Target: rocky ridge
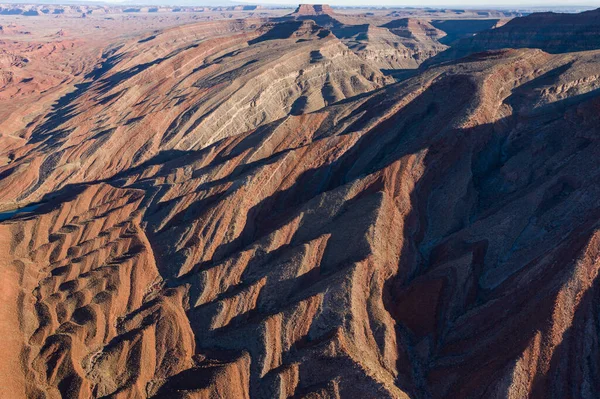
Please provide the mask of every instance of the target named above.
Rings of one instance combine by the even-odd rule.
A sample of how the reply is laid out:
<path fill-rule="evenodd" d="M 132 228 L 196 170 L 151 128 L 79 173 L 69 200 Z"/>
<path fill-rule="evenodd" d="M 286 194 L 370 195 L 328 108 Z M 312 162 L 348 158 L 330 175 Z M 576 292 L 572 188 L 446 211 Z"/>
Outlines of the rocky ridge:
<path fill-rule="evenodd" d="M 15 197 L 42 202 L 0 223 L 0 257 L 6 306 L 2 306 L 2 375 L 16 375 L 2 389 L 28 397 L 321 398 L 589 397 L 599 390 L 598 301 L 599 240 L 598 231 L 600 101 L 598 81 L 599 50 L 553 54 L 537 49 L 507 49 L 488 51 L 425 69 L 400 83 L 388 84 L 379 70 L 365 62 L 326 29 L 306 20 L 274 24 L 248 20 L 191 25 L 146 35 L 111 49 L 82 90 L 62 100 L 0 174 L 5 202 Z M 274 79 L 268 71 L 280 69 L 293 76 L 308 98 L 303 106 L 228 130 L 205 123 L 241 91 L 241 105 L 255 101 Z M 179 116 L 172 130 L 156 125 L 180 102 L 201 104 L 188 118 Z M 118 125 L 141 116 L 144 127 L 95 132 L 86 122 Z M 361 88 L 326 102 L 324 74 L 338 87 Z M 247 87 L 246 74 L 265 84 L 259 90 Z M 212 101 L 214 113 L 202 114 L 203 101 Z M 191 128 L 196 123 L 204 129 L 217 128 L 205 136 Z M 37 180 L 26 176 L 32 169 L 40 171 Z M 131 156 L 148 147 L 139 159 Z"/>
<path fill-rule="evenodd" d="M 600 48 L 600 9 L 577 14 L 559 13 L 536 13 L 520 18 L 516 18 L 497 28 L 480 32 L 471 37 L 460 40 L 448 50 L 427 62 L 434 63 L 457 59 L 477 52 L 507 48 L 538 48 L 550 53 L 561 53 L 579 51 L 595 50 Z"/>
<path fill-rule="evenodd" d="M 326 30 L 319 27 L 312 21 L 292 21 L 279 24 L 264 24 L 259 20 L 246 20 L 204 23 L 175 28 L 128 42 L 117 49 L 106 53 L 103 61 L 75 91 L 61 98 L 53 111 L 21 135 L 28 143 L 16 149 L 8 147 L 4 156 L 13 161 L 2 167 L 0 172 L 5 176 L 0 185 L 14 189 L 3 191 L 2 202 L 39 200 L 41 192 L 50 192 L 66 184 L 106 178 L 148 160 L 162 151 L 200 149 L 223 138 L 249 130 L 287 115 L 312 111 L 334 102 L 381 87 L 391 81 L 376 68 L 363 61 Z M 105 159 L 113 159 L 108 166 Z"/>

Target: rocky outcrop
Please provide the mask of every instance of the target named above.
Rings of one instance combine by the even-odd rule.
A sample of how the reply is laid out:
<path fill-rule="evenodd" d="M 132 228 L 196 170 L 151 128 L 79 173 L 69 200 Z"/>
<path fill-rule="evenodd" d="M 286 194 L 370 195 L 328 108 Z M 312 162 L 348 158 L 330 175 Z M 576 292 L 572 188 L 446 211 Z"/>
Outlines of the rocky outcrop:
<path fill-rule="evenodd" d="M 331 15 L 335 13 L 333 9 L 329 5 L 325 4 L 300 4 L 296 9 L 292 15 L 301 16 L 329 15 Z"/>

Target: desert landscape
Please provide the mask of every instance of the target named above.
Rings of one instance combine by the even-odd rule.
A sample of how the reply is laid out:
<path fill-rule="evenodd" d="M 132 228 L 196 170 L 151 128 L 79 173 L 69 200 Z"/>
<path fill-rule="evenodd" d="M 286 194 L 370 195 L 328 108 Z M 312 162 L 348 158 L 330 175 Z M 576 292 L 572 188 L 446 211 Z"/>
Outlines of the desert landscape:
<path fill-rule="evenodd" d="M 585 398 L 597 398 L 600 392 L 600 27 L 600 10 L 540 10 L 352 7 L 306 4 L 296 6 L 168 6 L 0 4 L 0 347 L 0 398 Z"/>

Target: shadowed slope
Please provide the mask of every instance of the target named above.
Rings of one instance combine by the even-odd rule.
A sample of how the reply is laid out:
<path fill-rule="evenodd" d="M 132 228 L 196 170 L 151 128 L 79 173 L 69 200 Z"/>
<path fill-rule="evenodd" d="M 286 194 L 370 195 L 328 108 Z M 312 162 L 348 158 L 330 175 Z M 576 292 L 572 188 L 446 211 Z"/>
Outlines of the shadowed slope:
<path fill-rule="evenodd" d="M 27 143 L 7 154 L 13 162 L 0 167 L 1 186 L 14 188 L 1 190 L 1 202 L 26 201 L 69 183 L 103 179 L 143 162 L 163 150 L 189 150 L 202 148 L 222 138 L 243 132 L 292 113 L 309 112 L 346 98 L 381 87 L 388 79 L 378 70 L 359 58 L 327 31 L 315 25 L 312 21 L 261 25 L 257 21 L 245 20 L 196 24 L 171 29 L 140 40 L 131 41 L 113 49 L 99 68 L 73 92 L 61 98 L 49 113 L 26 138 Z"/>
<path fill-rule="evenodd" d="M 445 34 L 424 21 L 403 19 L 393 21 L 380 27 L 369 25 L 346 25 L 333 28 L 332 32 L 338 37 L 352 50 L 362 58 L 385 70 L 400 69 L 414 69 L 427 59 L 447 48 L 438 41 Z"/>
<path fill-rule="evenodd" d="M 507 48 L 538 48 L 550 53 L 562 53 L 600 49 L 600 9 L 577 14 L 559 13 L 535 13 L 525 17 L 513 19 L 501 27 L 480 32 L 472 37 L 460 40 L 449 49 L 426 63 L 428 65 L 460 58 L 477 52 Z"/>
<path fill-rule="evenodd" d="M 493 19 L 476 19 L 472 20 L 458 19 L 456 20 L 435 20 L 431 22 L 432 26 L 433 26 L 447 34 L 447 35 L 440 39 L 441 44 L 450 45 L 456 44 L 457 41 L 464 38 L 468 38 L 482 31 L 497 28 L 505 24 L 509 20 Z"/>
<path fill-rule="evenodd" d="M 85 374 L 74 366 L 47 383 L 62 391 L 60 381 L 75 377 L 82 387 L 130 392 L 148 380 L 159 397 L 204 397 L 217 394 L 244 397 L 429 397 L 582 396 L 599 385 L 594 364 L 574 363 L 579 356 L 598 356 L 593 334 L 582 334 L 583 329 L 594 329 L 593 314 L 597 313 L 596 290 L 600 182 L 597 164 L 599 97 L 591 79 L 578 84 L 578 93 L 564 99 L 552 87 L 587 77 L 597 63 L 598 52 L 552 56 L 535 49 L 494 53 L 427 71 L 403 83 L 305 115 L 286 117 L 247 132 L 226 137 L 198 151 L 167 154 L 74 195 L 53 211 L 41 208 L 25 221 L 4 221 L 3 229 L 38 225 L 36 242 L 46 243 L 47 231 L 61 231 L 43 253 L 52 253 L 38 296 L 25 301 L 52 303 L 49 313 L 37 313 L 44 359 L 51 359 L 61 347 L 49 338 L 72 308 L 70 297 L 52 294 L 75 274 L 69 256 L 85 258 L 86 229 L 62 226 L 53 214 L 61 214 L 86 198 L 107 198 L 70 224 L 97 220 L 108 211 L 120 215 L 108 218 L 129 233 L 106 241 L 139 243 L 118 245 L 106 279 L 129 267 L 145 268 L 144 279 L 128 277 L 132 284 L 150 284 L 158 274 L 163 283 L 145 296 L 113 314 L 133 323 L 97 347 L 83 346 L 69 359 L 83 359 L 99 347 L 98 361 Z M 132 365 L 131 377 L 114 359 L 134 349 L 128 342 L 142 329 L 162 336 L 176 325 L 193 332 L 194 344 L 178 339 L 181 362 L 139 376 Z M 10 253 L 19 258 L 31 235 L 11 233 L 16 246 Z M 525 107 L 522 99 L 533 93 L 539 97 L 535 110 Z M 76 338 L 91 343 L 95 336 L 83 328 Z M 106 261 L 96 256 L 85 263 L 96 269 Z M 128 376 L 114 380 L 96 379 L 103 373 Z M 86 314 L 73 313 L 77 324 L 85 324 Z M 87 286 L 78 282 L 63 287 L 66 291 Z M 114 294 L 128 291 L 129 284 L 119 284 Z M 44 363 L 39 360 L 24 367 L 35 370 Z M 158 312 L 164 316 L 156 318 L 136 317 Z M 122 198 L 118 204 L 110 201 L 112 195 Z M 185 324 L 179 317 L 185 308 Z"/>
<path fill-rule="evenodd" d="M 600 390 L 598 301 L 600 156 L 600 51 L 549 54 L 536 48 L 488 51 L 421 71 L 410 79 L 380 88 L 387 79 L 326 30 L 307 20 L 274 24 L 248 20 L 184 26 L 128 41 L 106 53 L 104 61 L 76 91 L 62 98 L 0 173 L 3 201 L 40 199 L 40 203 L 0 223 L 0 261 L 4 271 L 2 319 L 2 375 L 10 375 L 9 390 L 28 397 L 295 398 L 422 398 L 589 397 Z M 404 22 L 388 28 L 402 30 Z"/>

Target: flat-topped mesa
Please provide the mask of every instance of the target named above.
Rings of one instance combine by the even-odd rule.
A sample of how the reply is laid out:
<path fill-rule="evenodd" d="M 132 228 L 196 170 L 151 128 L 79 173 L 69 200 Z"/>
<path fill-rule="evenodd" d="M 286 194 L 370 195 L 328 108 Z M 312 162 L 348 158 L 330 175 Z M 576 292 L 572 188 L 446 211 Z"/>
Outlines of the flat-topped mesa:
<path fill-rule="evenodd" d="M 265 34 L 247 43 L 252 44 L 267 40 L 296 38 L 297 39 L 301 38 L 305 39 L 314 38 L 322 38 L 327 37 L 330 33 L 330 31 L 321 27 L 311 20 L 304 20 L 302 21 L 295 20 L 282 23 L 268 23 L 262 26 L 260 30 L 265 32 Z"/>
<path fill-rule="evenodd" d="M 336 13 L 333 10 L 330 5 L 324 4 L 300 4 L 293 14 L 296 15 L 331 15 Z"/>

